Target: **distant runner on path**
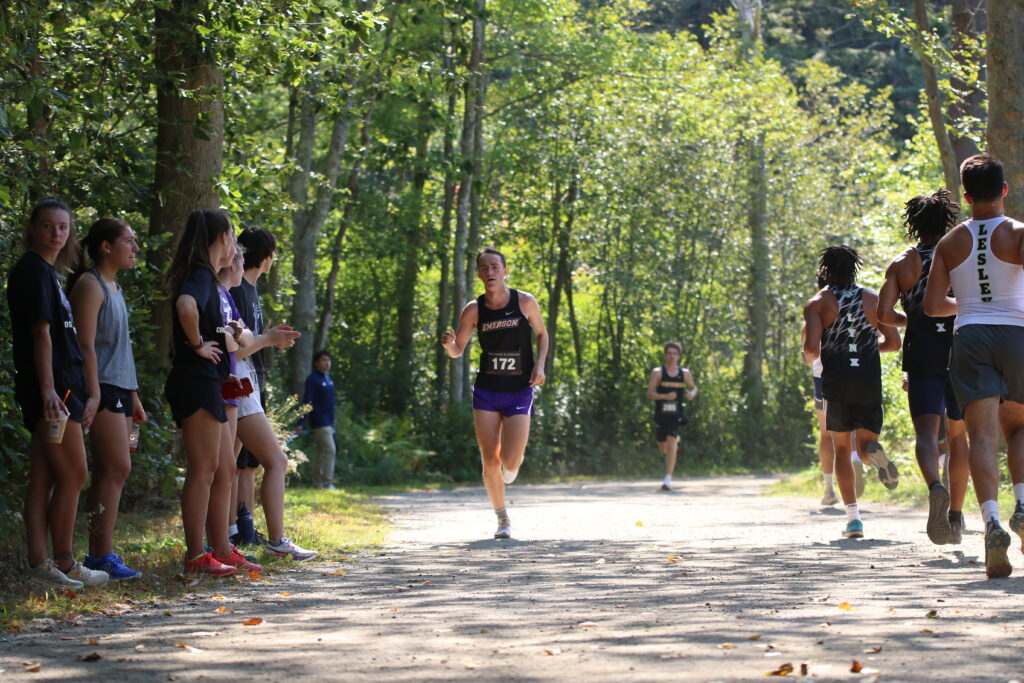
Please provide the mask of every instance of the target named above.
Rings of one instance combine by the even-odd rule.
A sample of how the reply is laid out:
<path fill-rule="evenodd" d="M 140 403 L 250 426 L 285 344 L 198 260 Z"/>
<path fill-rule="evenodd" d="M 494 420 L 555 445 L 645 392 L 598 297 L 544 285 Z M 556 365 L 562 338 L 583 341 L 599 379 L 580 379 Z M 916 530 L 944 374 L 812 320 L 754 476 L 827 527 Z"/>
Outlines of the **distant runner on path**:
<path fill-rule="evenodd" d="M 863 261 L 853 247 L 842 245 L 825 248 L 821 255 L 819 274 L 828 285 L 810 299 L 804 309 L 805 331 L 803 354 L 805 363 L 810 364 L 820 356 L 823 364 L 822 378 L 826 424 L 833 442 L 835 454 L 835 470 L 848 521 L 843 535 L 848 538 L 863 537 L 863 526 L 857 501 L 851 453 L 855 431 L 857 451 L 878 469 L 879 478 L 888 489 L 896 488 L 899 474 L 878 442 L 883 422 L 880 352 L 896 351 L 901 347 L 897 328 L 879 323 L 876 317 L 877 297 L 873 292 L 856 284 L 856 275 Z"/>
<path fill-rule="evenodd" d="M 531 294 L 510 288 L 504 283 L 508 273 L 505 256 L 495 249 L 485 248 L 476 257 L 477 275 L 484 284 L 486 293 L 466 304 L 461 314 L 457 333 L 450 330 L 441 335 L 441 344 L 451 358 L 459 358 L 465 350 L 475 328 L 482 348 L 478 372 L 473 389 L 473 409 L 476 436 L 481 453 L 484 484 L 498 521 L 494 538 L 511 538 L 510 523 L 505 504 L 505 485 L 514 482 L 522 463 L 529 435 L 535 388 L 545 382 L 544 367 L 549 341 L 537 301 Z M 533 355 L 532 334 L 536 334 L 537 356 Z"/>
<path fill-rule="evenodd" d="M 659 452 L 664 456 L 665 476 L 661 487 L 661 491 L 671 491 L 673 473 L 677 458 L 679 430 L 689 422 L 684 413 L 684 400 L 690 401 L 697 395 L 697 387 L 689 370 L 678 366 L 681 355 L 681 346 L 678 342 L 670 341 L 664 345 L 664 365 L 653 369 L 650 376 L 646 397 L 655 402 L 654 422 Z"/>
<path fill-rule="evenodd" d="M 924 301 L 925 314 L 936 317 L 956 315 L 949 371 L 956 397 L 963 408 L 969 437 L 971 475 L 985 525 L 986 574 L 991 578 L 1007 577 L 1013 572 L 1007 556 L 1011 536 L 1000 526 L 997 499 L 999 483 L 998 432 L 1001 424 L 1008 447 L 1008 462 L 1016 504 L 1009 526 L 1024 539 L 1024 268 L 1024 224 L 1003 215 L 1003 202 L 1007 191 L 1002 164 L 990 155 L 972 155 L 960 167 L 965 200 L 972 206 L 972 219 L 951 230 L 937 245 Z M 951 286 L 955 299 L 947 295 Z"/>
<path fill-rule="evenodd" d="M 916 460 L 929 491 L 929 514 L 926 530 L 929 538 L 934 544 L 961 543 L 963 524 L 962 506 L 969 476 L 966 430 L 948 375 L 948 362 L 953 336 L 954 316 L 934 318 L 924 314 L 924 298 L 936 244 L 957 222 L 960 208 L 946 189 L 931 194 L 916 196 L 906 203 L 903 223 L 907 230 L 907 237 L 918 242 L 894 259 L 887 268 L 884 283 L 878 295 L 878 318 L 883 323 L 906 328 L 902 366 L 905 371 L 910 412 L 916 435 Z M 950 474 L 949 490 L 941 482 L 938 439 L 944 414 L 947 421 L 947 441 L 950 452 L 947 470 Z M 897 299 L 901 302 L 904 314 L 894 310 Z"/>

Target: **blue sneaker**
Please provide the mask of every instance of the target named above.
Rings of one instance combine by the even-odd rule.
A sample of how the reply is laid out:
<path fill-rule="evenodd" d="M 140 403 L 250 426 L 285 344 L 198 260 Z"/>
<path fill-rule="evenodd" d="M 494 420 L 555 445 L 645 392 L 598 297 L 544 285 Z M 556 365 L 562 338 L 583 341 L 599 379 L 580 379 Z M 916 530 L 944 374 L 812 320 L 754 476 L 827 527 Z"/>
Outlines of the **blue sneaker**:
<path fill-rule="evenodd" d="M 87 569 L 101 571 L 108 573 L 111 580 L 126 580 L 138 578 L 142 575 L 141 571 L 130 569 L 119 555 L 111 553 L 97 558 L 86 556 L 83 564 Z"/>
<path fill-rule="evenodd" d="M 859 519 L 848 521 L 848 523 L 842 535 L 846 538 L 863 538 L 863 522 Z"/>

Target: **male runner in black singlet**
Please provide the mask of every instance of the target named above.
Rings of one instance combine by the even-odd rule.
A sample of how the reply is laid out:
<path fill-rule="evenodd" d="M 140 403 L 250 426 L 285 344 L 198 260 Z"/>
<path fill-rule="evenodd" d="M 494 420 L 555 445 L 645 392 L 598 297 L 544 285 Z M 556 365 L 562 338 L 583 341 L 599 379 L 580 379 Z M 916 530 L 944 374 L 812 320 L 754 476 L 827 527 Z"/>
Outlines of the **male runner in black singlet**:
<path fill-rule="evenodd" d="M 508 273 L 504 255 L 487 247 L 476 256 L 477 275 L 484 284 L 485 293 L 465 306 L 461 314 L 457 333 L 450 330 L 441 335 L 441 345 L 452 358 L 460 358 L 476 328 L 482 351 L 473 391 L 473 402 L 475 431 L 482 458 L 484 484 L 498 520 L 495 538 L 510 538 L 510 522 L 505 506 L 505 485 L 513 482 L 522 463 L 528 439 L 533 405 L 533 389 L 545 382 L 544 366 L 549 342 L 537 301 L 531 294 L 510 288 L 504 283 Z M 535 333 L 537 342 L 536 360 L 533 354 L 532 337 Z"/>
<path fill-rule="evenodd" d="M 661 487 L 661 491 L 671 491 L 673 472 L 677 457 L 679 429 L 688 422 L 684 414 L 683 400 L 691 400 L 697 395 L 697 389 L 689 369 L 679 368 L 679 361 L 681 357 L 681 345 L 676 342 L 667 342 L 664 347 L 664 365 L 653 369 L 650 376 L 646 397 L 655 402 L 654 422 L 659 452 L 664 456 L 665 476 Z"/>
<path fill-rule="evenodd" d="M 969 439 L 970 472 L 985 525 L 985 551 L 986 573 L 990 578 L 1008 577 L 1013 570 L 1006 555 L 1011 536 L 1000 526 L 998 506 L 999 472 L 997 455 L 1000 426 L 1006 439 L 1008 467 L 1017 504 L 1009 526 L 1024 539 L 1024 267 L 1024 223 L 1004 216 L 1003 205 L 1007 187 L 1001 162 L 989 155 L 974 155 L 963 162 L 960 169 L 965 201 L 972 206 L 972 219 L 953 228 L 937 245 L 923 304 L 927 316 L 956 316 L 949 372 L 959 405 L 963 408 Z M 955 298 L 947 296 L 951 287 Z"/>
<path fill-rule="evenodd" d="M 887 268 L 884 284 L 879 292 L 877 314 L 882 323 L 907 328 L 903 346 L 903 360 L 910 411 L 916 434 L 916 459 L 929 490 L 929 515 L 926 528 L 929 539 L 936 544 L 961 543 L 963 523 L 962 508 L 969 473 L 965 425 L 948 377 L 948 361 L 953 335 L 954 317 L 933 318 L 925 315 L 923 305 L 935 246 L 948 230 L 956 225 L 960 209 L 947 190 L 942 189 L 932 194 L 916 196 L 906 203 L 903 223 L 907 230 L 907 237 L 919 242 L 895 258 Z M 938 437 L 944 413 L 947 420 L 947 441 L 950 451 L 948 469 L 951 489 L 943 486 L 940 475 Z M 901 301 L 904 314 L 894 310 L 897 299 Z"/>
<path fill-rule="evenodd" d="M 809 300 L 804 309 L 805 331 L 803 354 L 805 363 L 810 364 L 820 355 L 823 366 L 822 378 L 826 424 L 833 441 L 835 456 L 835 472 L 843 501 L 846 506 L 848 523 L 843 535 L 848 538 L 863 537 L 863 527 L 856 496 L 853 467 L 851 459 L 852 435 L 856 432 L 856 445 L 862 459 L 876 466 L 882 483 L 891 489 L 898 484 L 898 473 L 877 440 L 883 423 L 880 353 L 900 350 L 900 338 L 897 328 L 879 323 L 876 317 L 877 297 L 873 292 L 856 284 L 856 276 L 862 262 L 857 251 L 846 245 L 827 247 L 821 254 L 819 274 L 828 285 Z"/>

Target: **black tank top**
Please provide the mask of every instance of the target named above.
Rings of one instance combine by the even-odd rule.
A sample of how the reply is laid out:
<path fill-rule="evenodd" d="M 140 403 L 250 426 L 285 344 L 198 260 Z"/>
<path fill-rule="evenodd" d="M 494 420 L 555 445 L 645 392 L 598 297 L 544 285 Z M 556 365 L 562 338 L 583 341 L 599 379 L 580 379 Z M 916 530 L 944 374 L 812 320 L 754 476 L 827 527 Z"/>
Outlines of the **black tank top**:
<path fill-rule="evenodd" d="M 475 386 L 484 389 L 501 392 L 518 392 L 528 387 L 534 366 L 532 342 L 532 329 L 526 317 L 521 311 L 519 303 L 519 291 L 510 288 L 509 302 L 502 309 L 493 310 L 486 307 L 484 294 L 477 298 L 477 310 L 478 314 L 477 333 L 482 350 Z"/>
<path fill-rule="evenodd" d="M 923 303 L 934 252 L 934 245 L 918 244 L 915 248 L 922 261 L 922 269 L 920 279 L 908 292 L 901 294 L 901 302 L 908 319 L 903 349 L 903 357 L 902 370 L 909 372 L 937 375 L 946 375 L 951 346 L 955 316 L 936 318 L 925 316 Z"/>
<path fill-rule="evenodd" d="M 660 394 L 676 392 L 676 399 L 671 401 L 658 399 L 655 403 L 655 417 L 664 419 L 674 416 L 683 416 L 683 395 L 687 389 L 684 379 L 684 372 L 682 368 L 678 368 L 678 374 L 674 376 L 669 375 L 667 369 L 662 365 L 660 379 L 655 391 Z"/>
<path fill-rule="evenodd" d="M 829 286 L 829 290 L 836 298 L 839 304 L 839 310 L 834 322 L 823 331 L 821 343 L 822 377 L 824 381 L 840 378 L 881 381 L 880 356 L 878 346 L 878 332 L 868 321 L 864 313 L 862 288 L 856 285 L 844 287 Z"/>

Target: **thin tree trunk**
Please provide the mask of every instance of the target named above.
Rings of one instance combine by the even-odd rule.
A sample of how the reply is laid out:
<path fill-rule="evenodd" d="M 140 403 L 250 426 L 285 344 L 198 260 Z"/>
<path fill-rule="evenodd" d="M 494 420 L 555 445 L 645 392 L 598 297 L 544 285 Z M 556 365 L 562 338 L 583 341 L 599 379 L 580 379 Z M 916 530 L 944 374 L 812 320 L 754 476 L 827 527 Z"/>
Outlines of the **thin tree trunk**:
<path fill-rule="evenodd" d="M 452 127 L 455 117 L 457 93 L 454 89 L 449 95 L 443 147 L 443 165 L 445 172 L 439 252 L 441 269 L 438 296 L 438 311 L 436 327 L 436 338 L 440 339 L 441 335 L 451 326 L 452 296 L 451 277 L 451 237 L 453 206 L 455 198 L 455 178 L 452 168 L 454 156 L 454 136 Z M 447 404 L 446 378 L 449 366 L 449 357 L 443 348 L 437 343 L 435 351 L 435 377 L 437 400 L 440 408 Z"/>
<path fill-rule="evenodd" d="M 943 168 L 945 186 L 955 197 L 959 197 L 959 176 L 955 155 L 945 121 L 935 68 L 930 58 L 922 48 L 918 51 L 924 77 L 929 117 Z M 927 8 L 924 0 L 914 0 L 914 15 L 918 31 L 923 34 L 930 32 Z"/>
<path fill-rule="evenodd" d="M 553 283 L 549 288 L 549 298 L 546 325 L 549 338 L 548 356 L 545 360 L 545 368 L 548 379 L 553 379 L 557 350 L 557 336 L 562 286 L 562 262 L 567 256 L 567 240 L 563 239 L 563 231 L 561 217 L 562 190 L 559 181 L 556 177 L 553 181 L 550 207 L 552 230 L 552 240 L 557 246 L 557 252 L 556 261 L 553 268 Z"/>
<path fill-rule="evenodd" d="M 467 240 L 467 257 L 472 259 L 481 247 L 481 198 L 484 190 L 483 177 L 483 128 L 487 82 L 482 63 L 486 25 L 481 17 L 480 21 L 479 42 L 481 57 L 481 65 L 473 79 L 475 83 L 475 111 L 473 123 L 473 156 L 472 161 L 473 169 L 472 190 L 470 194 L 470 213 L 469 232 Z M 467 396 L 470 389 L 470 355 L 466 354 L 462 359 L 464 366 L 464 391 Z M 474 270 L 467 273 L 467 291 L 472 292 L 476 274 L 474 262 Z M 479 6 L 478 16 L 482 17 L 485 10 L 485 0 L 478 0 Z M 477 41 L 476 21 L 474 21 L 474 41 Z"/>
<path fill-rule="evenodd" d="M 974 138 L 959 133 L 958 128 L 965 119 L 986 120 L 984 85 L 985 78 L 984 55 L 979 46 L 986 30 L 986 19 L 985 0 L 952 0 L 953 54 L 963 68 L 977 74 L 977 82 L 967 83 L 955 73 L 951 75 L 950 86 L 955 95 L 948 105 L 948 119 L 952 128 L 950 136 L 957 167 L 967 158 L 979 152 L 979 148 Z"/>
<path fill-rule="evenodd" d="M 564 283 L 575 356 L 575 366 L 578 378 L 583 376 L 582 355 L 582 343 L 573 298 L 573 287 L 571 273 L 567 267 Z M 574 172 L 570 185 L 566 202 L 566 233 L 571 234 L 574 226 L 576 213 L 576 203 L 579 193 L 578 175 Z"/>
<path fill-rule="evenodd" d="M 988 0 L 987 54 L 989 106 L 987 138 L 988 150 L 998 156 L 1004 164 L 1009 191 L 1005 201 L 1006 214 L 1015 217 L 1024 216 L 1024 88 L 1022 82 L 1024 71 L 1024 14 L 1024 0 Z"/>
<path fill-rule="evenodd" d="M 748 334 L 747 345 L 743 366 L 743 392 L 747 399 L 748 423 L 750 430 L 748 447 L 760 443 L 764 406 L 764 386 L 763 369 L 767 330 L 769 251 L 767 235 L 767 188 L 765 162 L 764 138 L 761 133 L 748 142 L 750 173 L 747 219 L 751 242 L 751 258 L 749 276 Z"/>
<path fill-rule="evenodd" d="M 155 42 L 155 67 L 160 76 L 157 88 L 157 110 L 156 157 L 153 201 L 148 230 L 151 237 L 171 232 L 172 239 L 147 251 L 147 261 L 152 264 L 168 263 L 183 233 L 188 215 L 194 210 L 220 207 L 216 181 L 222 171 L 224 142 L 223 79 L 221 71 L 201 49 L 201 38 L 195 30 L 198 16 L 205 11 L 205 3 L 187 3 L 182 0 L 174 0 L 168 8 L 155 10 L 154 34 Z M 170 330 L 170 302 L 168 298 L 153 308 L 152 321 L 159 329 Z M 158 360 L 167 362 L 171 334 L 158 334 Z"/>

